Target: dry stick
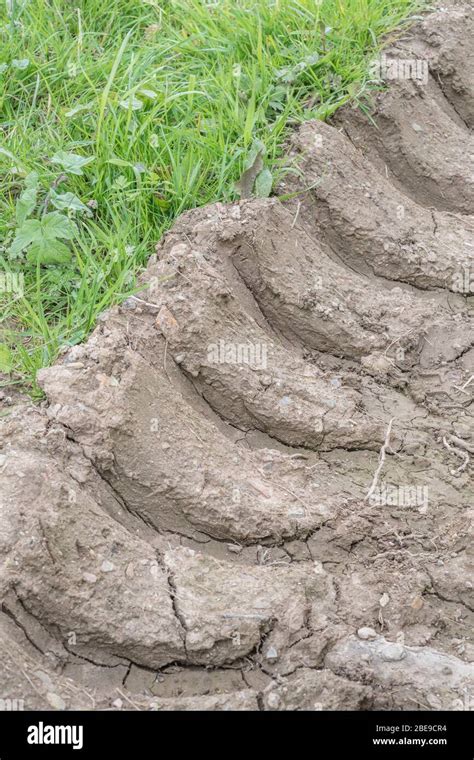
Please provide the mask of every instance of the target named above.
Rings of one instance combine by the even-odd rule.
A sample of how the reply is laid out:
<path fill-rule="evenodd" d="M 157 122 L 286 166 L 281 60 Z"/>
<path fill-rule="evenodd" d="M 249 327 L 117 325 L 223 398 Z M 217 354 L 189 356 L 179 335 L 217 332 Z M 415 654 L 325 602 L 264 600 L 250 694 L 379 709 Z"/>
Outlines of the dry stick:
<path fill-rule="evenodd" d="M 165 373 L 167 377 L 171 384 L 171 380 L 167 372 L 166 364 L 167 356 L 168 342 L 168 338 L 166 338 L 165 343 L 164 349 L 163 364 L 163 368 Z"/>
<path fill-rule="evenodd" d="M 394 419 L 395 418 L 391 418 L 389 422 L 385 439 L 384 443 L 381 447 L 379 457 L 379 463 L 377 468 L 370 488 L 365 498 L 366 501 L 368 501 L 377 487 L 378 480 L 383 467 L 385 461 L 386 451 L 387 447 L 389 446 L 392 426 Z"/>
<path fill-rule="evenodd" d="M 297 222 L 299 215 L 301 207 L 301 201 L 298 201 L 297 211 L 292 223 L 290 229 L 293 229 L 295 226 Z"/>
<path fill-rule="evenodd" d="M 453 387 L 457 390 L 466 394 L 466 396 L 470 394 L 465 390 L 470 384 L 474 379 L 474 375 L 471 375 L 469 379 L 461 386 L 454 385 Z"/>
<path fill-rule="evenodd" d="M 432 557 L 432 552 L 426 552 L 414 553 L 407 549 L 394 549 L 392 550 L 388 550 L 369 557 L 367 558 L 371 561 L 374 561 L 388 555 L 394 555 L 407 554 L 411 557 L 417 558 L 426 556 L 427 557 Z"/>
<path fill-rule="evenodd" d="M 467 441 L 458 437 L 453 435 L 449 435 L 450 440 L 456 447 L 462 448 L 471 453 L 474 454 L 474 444 L 471 444 Z"/>
<path fill-rule="evenodd" d="M 25 654 L 15 642 L 9 641 L 10 644 L 14 651 L 6 645 L 4 640 L 1 647 L 11 658 L 16 665 L 18 669 L 30 684 L 36 693 L 42 698 L 44 698 L 44 692 L 37 687 L 15 655 L 21 655 L 24 665 L 28 665 L 31 673 L 32 669 L 38 665 L 38 662 L 34 660 L 30 656 Z M 61 687 L 66 691 L 84 694 L 90 699 L 94 709 L 95 707 L 95 701 L 93 697 L 86 689 L 77 687 L 68 679 L 62 679 Z"/>
<path fill-rule="evenodd" d="M 460 458 L 464 459 L 463 463 L 456 469 L 450 470 L 451 475 L 456 476 L 461 472 L 465 470 L 470 461 L 470 457 L 467 451 L 462 451 L 454 445 L 449 443 L 446 437 L 443 437 L 443 445 L 450 451 Z"/>
<path fill-rule="evenodd" d="M 135 710 L 140 711 L 143 707 L 134 702 L 124 693 L 118 688 L 116 690 L 119 695 L 128 702 L 132 705 Z"/>
<path fill-rule="evenodd" d="M 136 296 L 132 295 L 131 297 L 130 295 L 130 299 L 138 302 L 149 307 L 156 309 L 160 309 L 161 305 L 151 303 Z"/>
<path fill-rule="evenodd" d="M 403 338 L 407 336 L 415 330 L 415 328 L 411 329 L 405 333 L 403 333 L 398 337 L 391 341 L 391 342 L 387 347 L 384 352 L 385 356 L 392 347 L 394 345 L 398 342 Z"/>

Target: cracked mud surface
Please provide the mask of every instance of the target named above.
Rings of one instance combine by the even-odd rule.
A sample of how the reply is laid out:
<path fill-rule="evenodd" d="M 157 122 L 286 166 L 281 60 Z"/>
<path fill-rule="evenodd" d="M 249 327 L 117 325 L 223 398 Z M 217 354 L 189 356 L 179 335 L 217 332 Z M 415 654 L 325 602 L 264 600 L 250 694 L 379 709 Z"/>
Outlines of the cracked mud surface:
<path fill-rule="evenodd" d="M 292 198 L 215 205 L 185 214 L 159 245 L 143 279 L 143 292 L 105 314 L 88 343 L 71 349 L 58 364 L 38 375 L 48 401 L 37 408 L 23 404 L 2 418 L 0 542 L 0 670 L 2 699 L 24 699 L 26 708 L 303 710 L 307 709 L 473 709 L 473 658 L 472 496 L 474 356 L 472 297 L 474 279 L 473 8 L 458 5 L 432 14 L 388 51 L 392 57 L 429 61 L 428 82 L 396 81 L 373 101 L 370 117 L 352 107 L 341 110 L 333 124 L 307 123 L 294 135 L 288 150 L 293 170 L 280 190 Z"/>

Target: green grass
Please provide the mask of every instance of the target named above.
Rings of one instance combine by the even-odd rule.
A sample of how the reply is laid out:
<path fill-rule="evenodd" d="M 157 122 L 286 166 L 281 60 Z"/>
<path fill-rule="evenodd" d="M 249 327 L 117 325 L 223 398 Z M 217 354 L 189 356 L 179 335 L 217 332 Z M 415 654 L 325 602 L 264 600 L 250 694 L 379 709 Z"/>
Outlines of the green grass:
<path fill-rule="evenodd" d="M 367 68 L 384 35 L 395 29 L 421 7 L 417 0 L 218 0 L 212 3 L 198 0 L 11 0 L 0 7 L 0 274 L 1 333 L 0 338 L 0 368 L 9 373 L 3 380 L 24 382 L 36 395 L 35 374 L 40 367 L 50 364 L 63 348 L 87 338 L 100 311 L 130 294 L 137 272 L 144 266 L 158 239 L 182 211 L 218 200 L 231 201 L 237 197 L 235 187 L 255 138 L 265 143 L 265 164 L 277 179 L 282 169 L 282 145 L 290 127 L 308 118 L 327 118 L 350 97 L 360 97 L 367 85 Z M 88 211 L 62 212 L 73 216 L 77 228 L 72 239 L 61 244 L 70 251 L 61 263 L 50 264 L 26 251 L 10 250 L 17 229 L 16 204 L 31 170 L 39 174 L 39 185 L 32 217 L 39 220 L 53 210 L 54 193 L 72 193 L 88 207 Z M 52 159 L 60 150 L 94 159 L 77 174 L 64 173 Z M 11 284 L 11 272 L 23 277 L 23 286 Z"/>

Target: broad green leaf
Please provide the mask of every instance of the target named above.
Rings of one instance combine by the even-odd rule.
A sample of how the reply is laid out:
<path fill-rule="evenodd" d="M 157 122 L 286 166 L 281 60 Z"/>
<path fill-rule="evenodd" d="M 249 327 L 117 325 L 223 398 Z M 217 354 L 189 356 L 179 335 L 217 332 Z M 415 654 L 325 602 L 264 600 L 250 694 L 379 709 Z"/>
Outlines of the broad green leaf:
<path fill-rule="evenodd" d="M 71 241 L 75 236 L 77 229 L 74 223 L 67 217 L 57 211 L 56 211 L 45 215 L 41 221 L 41 235 L 46 240 L 55 240 L 59 238 L 63 238 Z"/>
<path fill-rule="evenodd" d="M 27 188 L 31 188 L 35 187 L 35 189 L 38 185 L 38 179 L 39 181 L 38 173 L 35 171 L 31 171 L 25 178 L 25 187 Z"/>
<path fill-rule="evenodd" d="M 77 175 L 83 175 L 82 168 L 93 161 L 95 157 L 84 157 L 77 154 L 64 152 L 65 151 L 60 151 L 52 157 L 51 161 L 56 164 L 60 165 L 66 173 Z"/>
<path fill-rule="evenodd" d="M 15 238 L 10 248 L 10 252 L 14 257 L 27 248 L 33 241 L 41 237 L 41 222 L 35 219 L 30 219 L 25 221 L 17 231 Z"/>
<path fill-rule="evenodd" d="M 77 196 L 70 192 L 58 194 L 54 191 L 52 191 L 50 196 L 52 205 L 57 209 L 61 211 L 64 210 L 81 212 L 90 215 L 91 213 L 89 209 Z"/>
<path fill-rule="evenodd" d="M 128 180 L 127 179 L 124 175 L 119 175 L 115 180 L 113 184 L 113 187 L 120 190 L 121 189 L 125 189 L 129 184 Z"/>
<path fill-rule="evenodd" d="M 37 200 L 38 178 L 38 174 L 35 172 L 31 172 L 25 179 L 26 188 L 17 200 L 16 207 L 16 215 L 17 225 L 21 227 L 24 221 L 29 217 L 36 207 Z"/>
<path fill-rule="evenodd" d="M 266 148 L 263 142 L 259 139 L 255 139 L 252 144 L 248 154 L 247 155 L 244 164 L 244 171 L 245 171 L 253 167 L 258 157 L 259 156 L 264 157 L 266 153 Z"/>
<path fill-rule="evenodd" d="M 27 258 L 31 261 L 45 263 L 64 263 L 70 259 L 71 254 L 67 246 L 60 242 L 59 238 L 70 240 L 74 238 L 77 231 L 76 225 L 67 217 L 56 210 L 45 215 L 42 220 L 31 219 L 24 222 L 18 231 L 10 250 L 10 255 L 17 255 L 30 246 Z"/>
<path fill-rule="evenodd" d="M 9 347 L 5 344 L 0 344 L 0 372 L 6 373 L 10 373 L 12 369 L 13 365 L 13 359 L 11 351 Z"/>
<path fill-rule="evenodd" d="M 255 193 L 257 197 L 261 198 L 265 198 L 269 197 L 272 189 L 273 183 L 273 176 L 271 172 L 268 168 L 264 168 L 257 177 L 255 181 Z"/>
<path fill-rule="evenodd" d="M 31 263 L 48 264 L 65 264 L 69 262 L 71 258 L 71 252 L 67 246 L 59 240 L 42 238 L 42 239 L 33 243 L 28 251 L 27 258 Z"/>

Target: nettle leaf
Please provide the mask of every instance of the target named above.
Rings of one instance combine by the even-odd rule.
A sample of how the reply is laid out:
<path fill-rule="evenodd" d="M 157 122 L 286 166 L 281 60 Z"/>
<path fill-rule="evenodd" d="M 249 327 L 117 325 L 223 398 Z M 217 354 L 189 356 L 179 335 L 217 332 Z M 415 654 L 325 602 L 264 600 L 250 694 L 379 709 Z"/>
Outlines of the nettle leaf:
<path fill-rule="evenodd" d="M 12 353 L 8 345 L 4 344 L 0 344 L 0 371 L 7 374 L 11 372 L 13 365 L 13 360 Z"/>
<path fill-rule="evenodd" d="M 83 174 L 82 168 L 93 161 L 94 161 L 94 157 L 85 157 L 77 154 L 64 152 L 65 151 L 60 151 L 54 155 L 51 160 L 53 163 L 58 164 L 63 168 L 64 172 L 71 174 L 78 175 L 78 176 Z"/>
<path fill-rule="evenodd" d="M 77 231 L 76 225 L 67 217 L 57 211 L 45 215 L 41 221 L 41 230 L 42 236 L 47 240 L 54 240 L 58 238 L 63 238 L 71 241 L 75 236 Z"/>
<path fill-rule="evenodd" d="M 273 183 L 273 177 L 272 173 L 268 168 L 264 168 L 257 177 L 255 181 L 255 195 L 260 198 L 265 198 L 269 197 L 272 189 Z"/>
<path fill-rule="evenodd" d="M 288 88 L 284 85 L 278 85 L 273 87 L 270 93 L 269 97 L 269 101 L 268 106 L 274 110 L 280 111 L 284 110 L 285 104 L 288 98 Z"/>
<path fill-rule="evenodd" d="M 38 181 L 39 179 L 38 174 L 36 171 L 32 171 L 25 177 L 24 184 L 25 182 L 25 187 L 29 189 L 30 188 L 37 187 L 38 185 Z"/>
<path fill-rule="evenodd" d="M 246 171 L 253 168 L 258 161 L 259 157 L 262 159 L 266 152 L 266 148 L 263 142 L 259 139 L 255 139 L 252 144 L 248 154 L 247 155 L 244 164 L 244 170 Z"/>
<path fill-rule="evenodd" d="M 75 236 L 77 231 L 76 225 L 67 217 L 58 211 L 47 213 L 41 220 L 34 219 L 25 221 L 18 231 L 10 249 L 10 254 L 14 256 L 29 248 L 27 257 L 29 261 L 42 264 L 65 263 L 71 258 L 71 252 L 64 243 L 60 242 L 60 239 L 72 240 Z"/>
<path fill-rule="evenodd" d="M 43 237 L 39 240 L 34 242 L 30 247 L 28 251 L 27 258 L 31 263 L 48 264 L 65 264 L 69 262 L 71 258 L 71 252 L 67 246 L 56 238 L 48 239 Z"/>
<path fill-rule="evenodd" d="M 58 194 L 53 190 L 51 192 L 50 199 L 53 206 L 57 209 L 61 211 L 65 210 L 70 211 L 84 213 L 92 215 L 90 210 L 77 196 L 70 192 Z"/>
<path fill-rule="evenodd" d="M 38 174 L 35 172 L 31 172 L 25 179 L 26 188 L 17 200 L 16 207 L 16 217 L 17 225 L 21 227 L 25 220 L 29 217 L 36 207 L 38 186 Z"/>
<path fill-rule="evenodd" d="M 36 239 L 41 235 L 41 222 L 35 219 L 31 219 L 25 221 L 17 231 L 14 239 L 9 251 L 12 256 L 16 256 L 24 250 Z"/>

